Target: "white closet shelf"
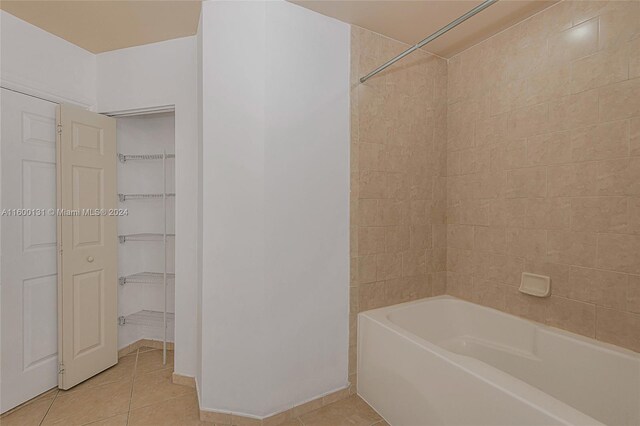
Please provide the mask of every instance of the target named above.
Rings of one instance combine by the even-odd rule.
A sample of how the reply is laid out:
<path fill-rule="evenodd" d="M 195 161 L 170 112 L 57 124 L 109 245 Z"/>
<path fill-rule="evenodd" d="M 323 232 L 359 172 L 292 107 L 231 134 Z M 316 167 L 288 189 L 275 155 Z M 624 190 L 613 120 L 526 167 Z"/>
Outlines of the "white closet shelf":
<path fill-rule="evenodd" d="M 125 194 L 119 193 L 118 195 L 120 202 L 122 202 L 133 199 L 162 199 L 164 194 L 160 193 L 147 193 L 129 194 Z M 166 193 L 165 195 L 168 197 L 175 197 L 175 193 Z"/>
<path fill-rule="evenodd" d="M 128 241 L 163 241 L 163 235 L 165 234 L 160 233 L 134 233 L 132 234 L 127 234 L 119 235 L 119 239 L 120 243 L 124 243 Z M 168 238 L 169 237 L 175 237 L 175 234 L 166 234 Z"/>
<path fill-rule="evenodd" d="M 127 155 L 118 153 L 118 157 L 119 161 L 123 163 L 127 161 L 152 160 L 161 160 L 164 158 L 170 159 L 175 158 L 175 154 L 166 154 L 166 158 L 163 153 L 157 154 L 133 154 Z"/>
<path fill-rule="evenodd" d="M 122 325 L 133 324 L 151 327 L 163 328 L 163 312 L 161 311 L 141 310 L 141 311 L 125 316 L 119 316 L 119 324 Z M 167 322 L 173 322 L 174 318 L 174 313 L 167 312 Z"/>
<path fill-rule="evenodd" d="M 119 280 L 120 286 L 128 283 L 155 284 L 163 284 L 163 272 L 142 272 L 138 273 L 120 277 Z M 167 273 L 167 280 L 175 280 L 175 273 Z"/>

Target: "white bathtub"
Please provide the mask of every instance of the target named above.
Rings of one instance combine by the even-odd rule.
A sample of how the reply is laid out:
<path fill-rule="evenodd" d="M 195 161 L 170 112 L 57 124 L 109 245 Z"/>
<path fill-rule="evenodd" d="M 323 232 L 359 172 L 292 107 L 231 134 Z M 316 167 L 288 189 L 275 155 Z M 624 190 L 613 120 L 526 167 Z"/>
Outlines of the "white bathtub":
<path fill-rule="evenodd" d="M 358 394 L 385 418 L 393 426 L 450 425 L 640 425 L 640 354 L 625 350 L 448 296 L 439 296 L 360 313 L 358 317 Z"/>

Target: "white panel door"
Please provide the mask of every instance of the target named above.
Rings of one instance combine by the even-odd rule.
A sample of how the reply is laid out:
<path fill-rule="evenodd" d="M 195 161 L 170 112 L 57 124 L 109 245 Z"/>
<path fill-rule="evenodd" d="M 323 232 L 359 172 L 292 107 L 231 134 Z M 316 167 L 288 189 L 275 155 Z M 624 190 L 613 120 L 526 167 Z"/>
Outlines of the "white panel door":
<path fill-rule="evenodd" d="M 61 371 L 59 378 L 59 388 L 67 389 L 117 363 L 117 217 L 108 211 L 117 209 L 116 166 L 116 123 L 115 119 L 67 105 L 61 105 L 58 110 L 58 123 L 60 127 L 58 142 L 58 208 L 72 215 L 58 215 L 58 230 L 60 249 L 58 260 L 59 294 L 59 339 Z"/>
<path fill-rule="evenodd" d="M 1 207 L 4 211 L 0 224 L 0 252 L 1 324 L 0 411 L 5 411 L 57 385 L 57 285 L 56 218 L 48 209 L 56 209 L 56 104 L 1 88 L 1 118 L 0 166 L 1 170 Z M 12 209 L 45 209 L 44 214 L 36 216 L 12 216 Z"/>

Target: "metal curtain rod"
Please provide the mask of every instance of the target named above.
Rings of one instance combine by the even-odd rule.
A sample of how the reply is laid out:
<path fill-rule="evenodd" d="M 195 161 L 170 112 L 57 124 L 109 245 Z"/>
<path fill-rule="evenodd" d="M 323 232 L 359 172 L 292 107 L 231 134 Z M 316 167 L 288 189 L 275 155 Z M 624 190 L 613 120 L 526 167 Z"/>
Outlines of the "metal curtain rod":
<path fill-rule="evenodd" d="M 482 11 L 498 1 L 499 0 L 485 0 L 484 2 L 474 8 L 450 23 L 443 27 L 415 45 L 395 57 L 369 73 L 360 79 L 360 82 L 363 83 L 367 80 L 413 52 L 439 37 L 468 19 Z"/>

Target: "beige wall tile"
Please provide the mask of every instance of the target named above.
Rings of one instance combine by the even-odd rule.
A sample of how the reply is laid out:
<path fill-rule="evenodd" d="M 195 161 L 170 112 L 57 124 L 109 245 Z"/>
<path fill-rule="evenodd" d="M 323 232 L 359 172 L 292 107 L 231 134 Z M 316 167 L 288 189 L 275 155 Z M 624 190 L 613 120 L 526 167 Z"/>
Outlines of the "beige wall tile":
<path fill-rule="evenodd" d="M 457 297 L 465 299 L 471 299 L 473 292 L 473 279 L 471 275 L 464 274 L 453 272 L 447 272 L 446 279 L 446 290 L 447 294 Z"/>
<path fill-rule="evenodd" d="M 403 225 L 401 226 L 385 226 L 385 253 L 397 253 L 410 249 L 410 225 Z"/>
<path fill-rule="evenodd" d="M 376 171 L 362 171 L 360 173 L 359 190 L 360 198 L 365 198 L 378 199 L 386 197 L 386 175 L 384 172 Z"/>
<path fill-rule="evenodd" d="M 534 229 L 508 228 L 506 231 L 508 253 L 514 256 L 529 259 L 539 258 L 545 255 L 546 249 L 547 231 Z"/>
<path fill-rule="evenodd" d="M 632 234 L 640 234 L 640 197 L 628 197 L 628 227 L 627 231 Z"/>
<path fill-rule="evenodd" d="M 446 292 L 450 294 L 585 335 L 596 336 L 596 307 L 612 307 L 626 314 L 639 309 L 640 251 L 640 183 L 640 24 L 640 2 L 578 2 L 569 0 L 558 4 L 470 49 L 449 61 L 448 76 L 447 154 L 440 162 L 447 170 L 445 202 L 432 203 L 441 206 L 440 217 L 446 217 L 447 232 L 432 239 L 446 245 Z M 552 297 L 542 300 L 521 294 L 517 290 L 523 270 L 552 277 Z M 630 348 L 629 340 L 619 339 L 618 343 Z M 473 226 L 473 240 L 469 238 L 468 226 Z"/>
<path fill-rule="evenodd" d="M 563 63 L 549 67 L 546 67 L 529 78 L 527 82 L 527 104 L 536 104 L 548 101 L 569 94 L 572 87 L 572 69 L 569 63 Z"/>
<path fill-rule="evenodd" d="M 508 125 L 508 113 L 502 113 L 504 114 L 497 115 L 482 119 L 476 120 L 475 133 L 475 146 L 484 146 L 493 145 L 505 142 L 507 137 Z"/>
<path fill-rule="evenodd" d="M 473 293 L 472 300 L 476 303 L 494 308 L 496 309 L 505 310 L 506 304 L 506 296 L 507 286 L 495 282 L 473 278 L 473 287 L 472 289 Z"/>
<path fill-rule="evenodd" d="M 487 148 L 472 148 L 458 151 L 459 161 L 459 174 L 465 174 L 476 173 L 488 169 L 490 164 L 490 150 Z"/>
<path fill-rule="evenodd" d="M 549 131 L 559 131 L 578 128 L 591 125 L 597 122 L 599 115 L 599 89 L 593 89 L 560 98 L 549 103 L 549 120 L 548 127 Z"/>
<path fill-rule="evenodd" d="M 489 224 L 493 227 L 524 227 L 525 210 L 527 207 L 527 200 L 523 198 L 519 198 L 517 199 L 499 199 L 491 201 L 489 207 Z"/>
<path fill-rule="evenodd" d="M 426 274 L 428 270 L 427 266 L 427 259 L 425 250 L 410 250 L 402 253 L 402 277 L 408 277 Z"/>
<path fill-rule="evenodd" d="M 547 311 L 546 324 L 557 327 L 579 334 L 590 337 L 595 337 L 596 319 L 596 305 L 585 303 L 559 297 L 552 296 L 549 300 Z"/>
<path fill-rule="evenodd" d="M 516 287 L 509 287 L 505 289 L 506 305 L 506 312 L 535 321 L 542 323 L 546 322 L 547 316 L 547 301 L 543 299 L 521 293 Z"/>
<path fill-rule="evenodd" d="M 378 204 L 380 219 L 380 224 L 383 226 L 398 226 L 406 223 L 408 205 L 405 201 L 401 201 L 394 199 L 382 199 L 378 200 Z"/>
<path fill-rule="evenodd" d="M 506 239 L 506 230 L 503 228 L 499 228 L 479 226 L 474 226 L 474 248 L 477 250 L 503 254 L 506 253 L 507 248 Z"/>
<path fill-rule="evenodd" d="M 593 233 L 583 233 L 575 232 L 557 231 L 548 233 L 547 248 L 547 253 L 548 261 L 552 263 L 559 263 L 590 267 L 596 267 L 597 234 Z"/>
<path fill-rule="evenodd" d="M 525 106 L 527 97 L 527 79 L 521 76 L 516 80 L 512 80 L 493 89 L 491 97 L 491 105 L 490 110 L 492 115 L 501 115 L 519 107 Z"/>
<path fill-rule="evenodd" d="M 610 234 L 598 234 L 598 247 L 597 264 L 599 268 L 636 274 L 640 274 L 640 235 Z"/>
<path fill-rule="evenodd" d="M 508 198 L 546 197 L 547 193 L 547 167 L 532 167 L 530 168 L 516 169 L 507 171 L 505 196 Z"/>
<path fill-rule="evenodd" d="M 359 298 L 358 303 L 360 312 L 385 306 L 385 293 L 384 282 L 376 282 L 374 283 L 363 284 L 359 286 L 358 293 Z"/>
<path fill-rule="evenodd" d="M 622 310 L 626 309 L 628 282 L 628 275 L 623 273 L 586 268 L 576 267 L 572 267 L 570 275 L 570 289 L 568 297 L 572 299 L 583 301 L 603 306 Z"/>
<path fill-rule="evenodd" d="M 635 117 L 630 120 L 630 154 L 634 156 L 640 156 L 640 115 L 639 117 Z"/>
<path fill-rule="evenodd" d="M 573 25 L 576 25 L 605 13 L 608 9 L 608 0 L 598 0 L 594 1 L 573 1 L 567 2 L 567 7 L 571 9 L 569 13 L 572 17 Z"/>
<path fill-rule="evenodd" d="M 447 237 L 447 241 L 448 247 L 452 247 L 454 248 L 472 250 L 474 243 L 474 227 L 469 225 L 449 225 L 447 230 L 448 232 Z"/>
<path fill-rule="evenodd" d="M 571 137 L 572 161 L 600 160 L 624 157 L 629 154 L 629 120 L 623 120 L 591 126 L 573 131 Z"/>
<path fill-rule="evenodd" d="M 526 144 L 526 165 L 547 165 L 567 163 L 571 161 L 572 152 L 571 141 L 571 135 L 569 131 L 563 131 L 534 136 L 527 139 Z"/>
<path fill-rule="evenodd" d="M 629 42 L 628 49 L 630 54 L 629 71 L 629 78 L 633 79 L 634 78 L 640 77 L 640 37 L 639 37 Z"/>
<path fill-rule="evenodd" d="M 472 275 L 474 271 L 474 264 L 473 251 L 469 250 L 462 250 L 449 247 L 447 250 L 447 271 L 450 271 L 468 275 Z"/>
<path fill-rule="evenodd" d="M 357 258 L 358 266 L 358 282 L 363 283 L 374 282 L 376 279 L 376 273 L 377 269 L 376 264 L 376 255 L 368 255 L 366 256 L 361 256 Z"/>
<path fill-rule="evenodd" d="M 599 108 L 601 121 L 609 121 L 627 118 L 640 115 L 640 78 L 633 79 L 602 87 L 599 90 L 600 101 Z"/>
<path fill-rule="evenodd" d="M 620 159 L 602 161 L 597 163 L 597 185 L 598 195 L 608 196 L 617 195 L 640 195 L 640 157 L 633 157 Z"/>
<path fill-rule="evenodd" d="M 466 148 L 472 148 L 474 145 L 474 128 L 476 111 L 474 102 L 457 102 L 459 103 L 450 104 L 447 111 L 448 147 L 449 150 L 458 150 Z"/>
<path fill-rule="evenodd" d="M 600 340 L 617 345 L 629 348 L 640 353 L 640 315 L 601 307 L 597 307 L 596 337 Z"/>
<path fill-rule="evenodd" d="M 521 138 L 544 133 L 548 130 L 549 120 L 549 105 L 545 103 L 529 106 L 517 109 L 511 112 L 509 116 L 508 127 L 508 134 L 510 138 Z"/>
<path fill-rule="evenodd" d="M 629 276 L 627 292 L 627 301 L 626 308 L 628 311 L 640 314 L 640 276 L 636 275 Z"/>
<path fill-rule="evenodd" d="M 625 197 L 591 197 L 587 198 L 575 198 L 571 199 L 571 227 L 574 231 L 617 232 L 626 232 L 628 228 L 629 213 L 628 208 L 628 199 Z"/>
<path fill-rule="evenodd" d="M 559 33 L 551 36 L 548 43 L 549 49 L 549 58 L 553 61 L 568 61 L 580 58 L 591 54 L 597 51 L 598 47 L 598 41 L 599 23 L 596 17 Z"/>
<path fill-rule="evenodd" d="M 640 27 L 637 22 L 640 22 L 640 3 L 636 1 L 611 1 L 600 15 L 600 23 L 599 46 L 602 49 L 618 46 L 640 35 Z"/>
<path fill-rule="evenodd" d="M 437 272 L 437 273 L 433 274 L 432 287 L 432 295 L 435 296 L 446 294 L 447 277 L 446 279 L 447 271 Z"/>
<path fill-rule="evenodd" d="M 598 172 L 594 163 L 579 163 L 566 165 L 552 166 L 548 167 L 548 197 L 592 196 L 597 194 L 597 180 Z"/>
<path fill-rule="evenodd" d="M 629 52 L 626 44 L 615 49 L 607 50 L 602 50 L 589 56 L 579 59 L 572 63 L 571 68 L 571 92 L 575 93 L 613 83 L 619 82 L 627 79 L 629 72 Z"/>
<path fill-rule="evenodd" d="M 399 253 L 391 253 L 389 254 L 380 254 L 376 256 L 376 281 L 382 281 L 402 277 L 402 255 Z"/>
<path fill-rule="evenodd" d="M 524 227 L 538 229 L 569 229 L 571 221 L 571 199 L 567 198 L 531 198 L 526 200 L 526 206 L 524 212 Z"/>
<path fill-rule="evenodd" d="M 382 226 L 382 218 L 381 213 L 378 206 L 379 200 L 375 199 L 361 199 L 357 201 L 357 211 L 355 212 L 357 220 L 357 224 L 360 226 Z"/>
<path fill-rule="evenodd" d="M 569 28 L 574 24 L 577 24 L 591 18 L 591 16 L 576 22 L 572 22 L 575 12 L 572 2 L 565 2 L 554 5 L 554 8 L 546 9 L 535 15 L 530 19 L 522 23 L 526 28 L 526 33 L 532 37 L 543 39 L 543 40 L 553 34 L 558 33 Z"/>
<path fill-rule="evenodd" d="M 362 255 L 384 253 L 385 235 L 385 229 L 382 227 L 360 227 L 358 231 L 358 252 Z"/>
<path fill-rule="evenodd" d="M 474 264 L 473 273 L 475 277 L 481 278 L 486 280 L 493 281 L 512 286 L 519 286 L 522 272 L 524 271 L 524 259 L 515 256 L 476 251 L 473 260 Z"/>
<path fill-rule="evenodd" d="M 382 165 L 382 161 L 384 157 L 384 146 L 380 144 L 364 143 L 360 143 L 358 146 L 358 163 L 360 171 L 381 171 L 385 170 Z"/>
<path fill-rule="evenodd" d="M 410 241 L 409 245 L 410 246 L 403 250 L 407 250 L 410 248 L 415 250 L 431 248 L 433 243 L 432 240 L 432 225 L 411 225 L 409 228 Z"/>
<path fill-rule="evenodd" d="M 409 203 L 409 224 L 413 225 L 417 225 L 421 224 L 425 225 L 429 223 L 430 219 L 430 201 L 426 200 L 411 200 Z"/>

